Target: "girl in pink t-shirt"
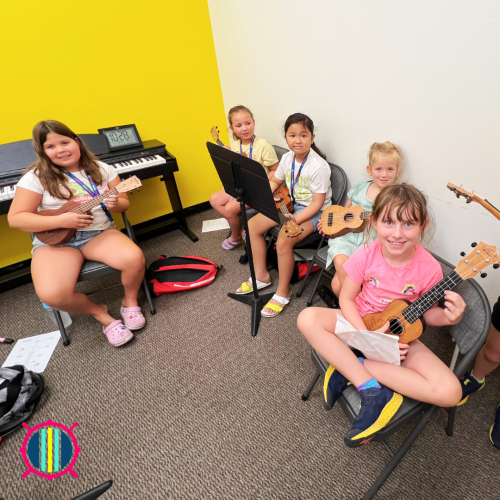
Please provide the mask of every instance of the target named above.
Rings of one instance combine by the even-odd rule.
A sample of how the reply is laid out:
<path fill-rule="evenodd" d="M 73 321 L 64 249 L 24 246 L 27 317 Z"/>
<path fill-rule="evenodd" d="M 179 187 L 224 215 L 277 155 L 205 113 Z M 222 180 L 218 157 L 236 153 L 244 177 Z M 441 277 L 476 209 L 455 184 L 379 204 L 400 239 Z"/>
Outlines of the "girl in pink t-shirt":
<path fill-rule="evenodd" d="M 402 362 L 400 366 L 357 357 L 334 333 L 366 329 L 362 317 L 368 314 L 383 311 L 392 300 L 415 301 L 443 278 L 440 264 L 418 243 L 430 223 L 425 196 L 413 186 L 404 183 L 385 187 L 377 197 L 372 209 L 371 224 L 377 233 L 377 240 L 358 250 L 343 266 L 347 274 L 340 296 L 340 310 L 309 308 L 301 312 L 298 318 L 298 327 L 314 349 L 331 364 L 325 375 L 324 388 L 324 407 L 330 410 L 349 382 L 357 387 L 361 397 L 361 410 L 343 439 L 348 446 L 355 447 L 368 442 L 390 421 L 402 403 L 402 394 L 417 400 L 445 407 L 455 406 L 461 399 L 461 384 L 452 372 L 439 358 L 418 340 L 399 345 Z M 465 308 L 464 300 L 454 291 L 445 291 L 445 308 L 433 307 L 422 316 L 428 325 L 437 326 L 453 325 L 460 321 Z M 389 321 L 378 331 L 386 333 L 389 329 Z"/>

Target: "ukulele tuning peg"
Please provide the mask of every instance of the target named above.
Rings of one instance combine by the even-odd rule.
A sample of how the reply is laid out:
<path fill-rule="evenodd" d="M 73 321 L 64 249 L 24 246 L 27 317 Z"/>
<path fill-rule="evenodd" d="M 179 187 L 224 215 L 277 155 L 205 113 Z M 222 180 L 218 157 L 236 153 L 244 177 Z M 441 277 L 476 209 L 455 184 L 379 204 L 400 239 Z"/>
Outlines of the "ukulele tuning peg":
<path fill-rule="evenodd" d="M 472 202 L 472 198 L 468 197 L 466 200 L 466 202 L 467 204 Z"/>
<path fill-rule="evenodd" d="M 476 247 L 477 245 L 476 241 L 475 243 L 474 241 L 471 245 L 472 248 Z"/>
<path fill-rule="evenodd" d="M 456 192 L 455 193 L 456 197 L 459 198 L 460 198 L 460 193 Z"/>
<path fill-rule="evenodd" d="M 463 252 L 460 252 L 460 256 L 464 257 L 466 255 L 465 252 L 461 251 Z"/>
<path fill-rule="evenodd" d="M 480 277 L 481 275 L 481 278 L 485 278 L 487 275 L 487 273 L 481 273 Z"/>
<path fill-rule="evenodd" d="M 493 269 L 498 269 L 500 266 L 500 264 L 499 263 L 495 263 L 494 265 L 493 263 Z"/>

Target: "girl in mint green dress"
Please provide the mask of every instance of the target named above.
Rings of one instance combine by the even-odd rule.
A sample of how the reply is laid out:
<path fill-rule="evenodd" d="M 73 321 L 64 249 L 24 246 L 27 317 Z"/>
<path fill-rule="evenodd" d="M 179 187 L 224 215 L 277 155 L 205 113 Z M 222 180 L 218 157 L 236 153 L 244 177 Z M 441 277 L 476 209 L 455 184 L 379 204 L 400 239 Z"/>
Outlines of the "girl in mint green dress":
<path fill-rule="evenodd" d="M 372 177 L 372 181 L 365 181 L 357 183 L 348 193 L 348 200 L 345 207 L 360 206 L 366 211 L 371 212 L 374 201 L 379 192 L 385 187 L 394 183 L 400 175 L 402 158 L 400 148 L 390 142 L 374 143 L 371 147 L 368 155 L 369 159 L 369 164 L 366 168 L 368 174 Z M 346 275 L 343 265 L 353 253 L 366 243 L 366 231 L 358 233 L 348 233 L 342 236 L 330 239 L 328 243 L 329 247 L 327 257 L 327 270 L 334 265 L 336 272 L 332 282 L 332 290 L 338 297 Z M 368 241 L 372 241 L 376 236 L 373 230 Z M 319 231 L 322 232 L 321 221 L 318 226 Z"/>

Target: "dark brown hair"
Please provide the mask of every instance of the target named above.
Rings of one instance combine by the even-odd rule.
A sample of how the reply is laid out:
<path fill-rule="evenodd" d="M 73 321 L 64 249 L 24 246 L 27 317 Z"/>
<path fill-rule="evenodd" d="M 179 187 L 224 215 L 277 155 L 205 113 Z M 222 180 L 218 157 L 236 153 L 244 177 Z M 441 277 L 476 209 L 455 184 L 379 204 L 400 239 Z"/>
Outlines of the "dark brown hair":
<path fill-rule="evenodd" d="M 291 125 L 299 123 L 301 124 L 310 131 L 311 135 L 314 135 L 314 124 L 312 120 L 306 115 L 301 113 L 294 113 L 288 117 L 285 123 L 284 127 L 284 131 L 285 137 L 288 130 Z M 316 146 L 313 141 L 311 148 L 319 155 L 326 160 L 326 155 Z"/>
<path fill-rule="evenodd" d="M 235 141 L 240 140 L 240 139 L 232 130 L 232 119 L 234 115 L 238 112 L 243 111 L 248 112 L 253 120 L 254 120 L 254 118 L 252 112 L 246 107 L 242 105 L 237 105 L 230 109 L 228 115 L 228 119 L 231 129 L 232 134 Z"/>
<path fill-rule="evenodd" d="M 400 184 L 393 184 L 382 189 L 375 199 L 371 214 L 371 219 L 378 220 L 381 216 L 392 223 L 391 215 L 395 209 L 397 220 L 401 222 L 405 220 L 414 223 L 419 223 L 421 226 L 421 236 L 423 240 L 426 229 L 427 222 L 430 221 L 431 235 L 433 231 L 433 219 L 427 207 L 427 198 L 422 192 L 412 185 L 405 183 Z M 368 232 L 367 237 L 370 237 Z"/>
<path fill-rule="evenodd" d="M 33 129 L 33 146 L 38 158 L 26 171 L 34 170 L 44 188 L 51 196 L 61 199 L 70 199 L 73 195 L 67 184 L 68 178 L 64 173 L 64 168 L 58 166 L 53 163 L 47 155 L 44 149 L 44 144 L 49 133 L 55 133 L 76 140 L 80 150 L 80 154 L 79 167 L 98 185 L 103 182 L 102 174 L 96 158 L 87 148 L 82 140 L 78 139 L 77 135 L 62 123 L 54 120 L 39 121 Z M 61 184 L 69 194 L 67 198 L 62 194 L 59 188 Z"/>

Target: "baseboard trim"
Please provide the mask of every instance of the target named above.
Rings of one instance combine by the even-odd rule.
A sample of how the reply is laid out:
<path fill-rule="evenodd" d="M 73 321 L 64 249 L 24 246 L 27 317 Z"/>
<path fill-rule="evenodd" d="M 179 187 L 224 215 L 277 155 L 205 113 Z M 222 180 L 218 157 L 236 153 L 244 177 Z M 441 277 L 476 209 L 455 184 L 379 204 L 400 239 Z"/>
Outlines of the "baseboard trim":
<path fill-rule="evenodd" d="M 179 228 L 179 224 L 176 213 L 171 213 L 134 225 L 133 229 L 139 243 L 169 232 Z M 30 268 L 32 259 L 28 259 L 2 268 L 0 268 L 0 294 L 26 284 L 32 282 Z M 191 216 L 211 209 L 211 204 L 207 201 L 192 206 L 184 209 L 184 213 L 187 218 Z M 125 232 L 125 228 L 121 231 Z"/>

